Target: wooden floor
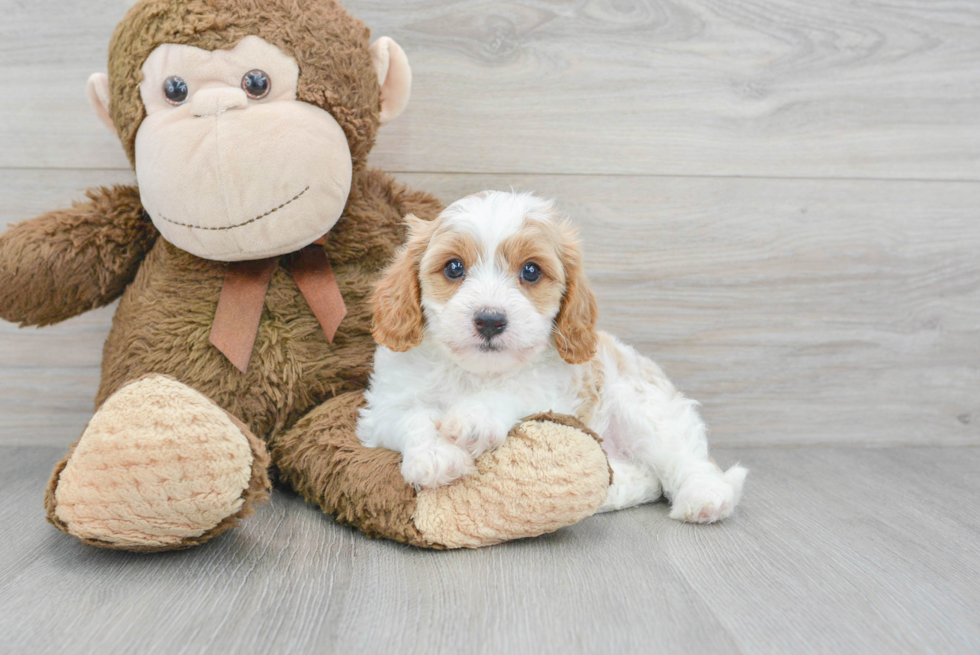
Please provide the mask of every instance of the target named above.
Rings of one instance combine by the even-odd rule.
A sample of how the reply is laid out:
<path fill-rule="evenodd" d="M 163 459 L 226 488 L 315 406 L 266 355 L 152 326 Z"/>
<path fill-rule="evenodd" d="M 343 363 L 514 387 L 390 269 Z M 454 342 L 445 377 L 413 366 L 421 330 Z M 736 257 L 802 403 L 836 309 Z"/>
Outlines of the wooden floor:
<path fill-rule="evenodd" d="M 366 538 L 331 521 L 293 495 L 279 493 L 241 528 L 196 550 L 158 555 L 125 554 L 86 548 L 45 523 L 38 503 L 47 473 L 62 451 L 51 447 L 7 447 L 0 462 L 0 520 L 6 527 L 0 560 L 0 653 L 422 653 L 663 653 L 976 653 L 980 648 L 980 480 L 980 448 L 751 448 L 719 450 L 720 461 L 740 461 L 752 469 L 749 492 L 731 520 L 714 526 L 692 526 L 668 520 L 666 505 L 656 504 L 592 518 L 550 536 L 476 551 L 424 552 Z"/>
<path fill-rule="evenodd" d="M 431 553 L 364 539 L 282 491 L 241 530 L 187 553 L 141 556 L 86 549 L 44 523 L 40 497 L 50 468 L 90 418 L 112 306 L 40 331 L 0 323 L 0 654 L 117 652 L 698 653 L 972 653 L 980 647 L 980 271 L 980 6 L 972 0 L 534 0 L 503 2 L 460 0 L 347 0 L 346 5 L 379 35 L 391 35 L 405 48 L 414 71 L 413 98 L 405 114 L 382 131 L 371 162 L 448 201 L 484 188 L 520 188 L 556 197 L 583 231 L 588 269 L 599 296 L 603 325 L 658 360 L 682 389 L 701 401 L 721 463 L 741 461 L 751 469 L 743 504 L 720 526 L 692 527 L 669 521 L 661 504 L 594 518 L 552 536 L 475 552 Z M 128 0 L 0 0 L 0 60 L 8 93 L 0 94 L 0 227 L 70 203 L 90 187 L 134 180 L 121 149 L 87 107 L 83 88 L 89 73 L 105 70 L 106 43 Z"/>

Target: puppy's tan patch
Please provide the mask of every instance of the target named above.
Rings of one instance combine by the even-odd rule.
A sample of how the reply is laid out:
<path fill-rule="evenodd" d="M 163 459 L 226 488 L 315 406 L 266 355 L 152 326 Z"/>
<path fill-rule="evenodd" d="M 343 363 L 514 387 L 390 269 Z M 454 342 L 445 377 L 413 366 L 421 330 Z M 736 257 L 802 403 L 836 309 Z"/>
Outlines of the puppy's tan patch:
<path fill-rule="evenodd" d="M 519 281 L 519 288 L 531 301 L 539 312 L 546 315 L 555 311 L 559 306 L 566 280 L 565 270 L 561 258 L 561 236 L 555 224 L 529 220 L 518 231 L 501 242 L 496 253 L 498 265 L 515 275 Z M 536 282 L 530 283 L 521 279 L 522 268 L 528 263 L 533 263 L 541 269 L 542 275 Z"/>
<path fill-rule="evenodd" d="M 455 259 L 460 259 L 467 270 L 475 266 L 479 258 L 479 248 L 473 236 L 464 232 L 455 231 L 442 225 L 433 235 L 420 264 L 419 274 L 423 295 L 427 298 L 443 303 L 447 302 L 456 293 L 465 277 L 455 280 L 447 278 L 444 271 L 446 264 Z"/>
<path fill-rule="evenodd" d="M 579 369 L 574 383 L 579 403 L 576 416 L 582 423 L 590 424 L 597 416 L 602 404 L 602 394 L 605 381 L 605 371 L 601 357 L 594 357 Z"/>
<path fill-rule="evenodd" d="M 622 350 L 616 346 L 614 338 L 609 334 L 605 332 L 598 332 L 597 337 L 598 351 L 611 354 L 616 366 L 616 373 L 620 376 L 627 376 L 636 375 L 637 373 L 634 363 L 627 359 Z"/>
<path fill-rule="evenodd" d="M 596 299 L 590 288 L 583 267 L 582 254 L 576 231 L 565 220 L 555 224 L 555 233 L 561 244 L 560 250 L 566 278 L 565 287 L 561 307 L 555 320 L 555 343 L 560 355 L 565 361 L 575 364 L 584 363 L 595 356 L 597 345 L 597 333 L 595 327 L 598 310 Z"/>
<path fill-rule="evenodd" d="M 420 289 L 418 279 L 418 267 L 436 223 L 422 220 L 409 213 L 405 218 L 408 229 L 408 241 L 398 252 L 378 283 L 372 297 L 373 312 L 372 334 L 377 342 L 397 352 L 403 352 L 420 344 L 423 338 L 423 315 L 420 303 Z"/>

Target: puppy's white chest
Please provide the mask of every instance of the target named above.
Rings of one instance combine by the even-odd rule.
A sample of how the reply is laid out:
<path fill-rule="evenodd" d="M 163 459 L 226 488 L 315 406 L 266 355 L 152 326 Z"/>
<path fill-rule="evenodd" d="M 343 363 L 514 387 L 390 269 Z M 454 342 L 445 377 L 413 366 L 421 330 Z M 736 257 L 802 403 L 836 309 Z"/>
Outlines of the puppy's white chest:
<path fill-rule="evenodd" d="M 474 380 L 467 397 L 458 399 L 456 404 L 464 404 L 469 401 L 478 404 L 494 398 L 494 403 L 507 412 L 507 418 L 515 423 L 526 416 L 550 411 L 566 414 L 573 414 L 577 411 L 578 399 L 574 389 L 575 377 L 573 367 L 563 363 L 559 365 L 551 365 L 529 366 L 514 374 L 490 380 Z"/>

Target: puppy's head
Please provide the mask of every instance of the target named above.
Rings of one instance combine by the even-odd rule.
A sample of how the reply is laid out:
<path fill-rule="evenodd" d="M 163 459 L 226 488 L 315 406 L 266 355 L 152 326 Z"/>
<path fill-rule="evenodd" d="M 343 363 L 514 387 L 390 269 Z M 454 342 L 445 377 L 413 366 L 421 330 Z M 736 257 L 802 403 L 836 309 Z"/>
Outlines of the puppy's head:
<path fill-rule="evenodd" d="M 574 229 L 556 213 L 552 203 L 528 194 L 485 192 L 456 201 L 432 223 L 408 216 L 409 237 L 374 292 L 374 339 L 393 350 L 402 352 L 420 344 L 425 336 L 434 340 L 464 369 L 479 372 L 501 371 L 520 366 L 553 344 L 564 360 L 577 364 L 589 360 L 595 353 L 597 339 L 595 329 L 597 306 L 582 268 L 582 255 Z"/>

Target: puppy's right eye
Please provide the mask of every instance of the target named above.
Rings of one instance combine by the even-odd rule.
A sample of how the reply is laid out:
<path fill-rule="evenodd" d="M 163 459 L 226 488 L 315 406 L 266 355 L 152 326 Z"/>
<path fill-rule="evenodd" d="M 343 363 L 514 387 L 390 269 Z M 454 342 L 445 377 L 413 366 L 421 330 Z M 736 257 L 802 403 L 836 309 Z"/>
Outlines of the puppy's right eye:
<path fill-rule="evenodd" d="M 454 259 L 447 263 L 444 268 L 444 273 L 447 278 L 451 280 L 457 280 L 461 278 L 465 275 L 465 268 L 462 261 L 458 259 Z"/>
<path fill-rule="evenodd" d="M 542 274 L 541 268 L 536 264 L 532 262 L 528 262 L 524 266 L 521 273 L 521 279 L 532 284 L 538 281 Z"/>

